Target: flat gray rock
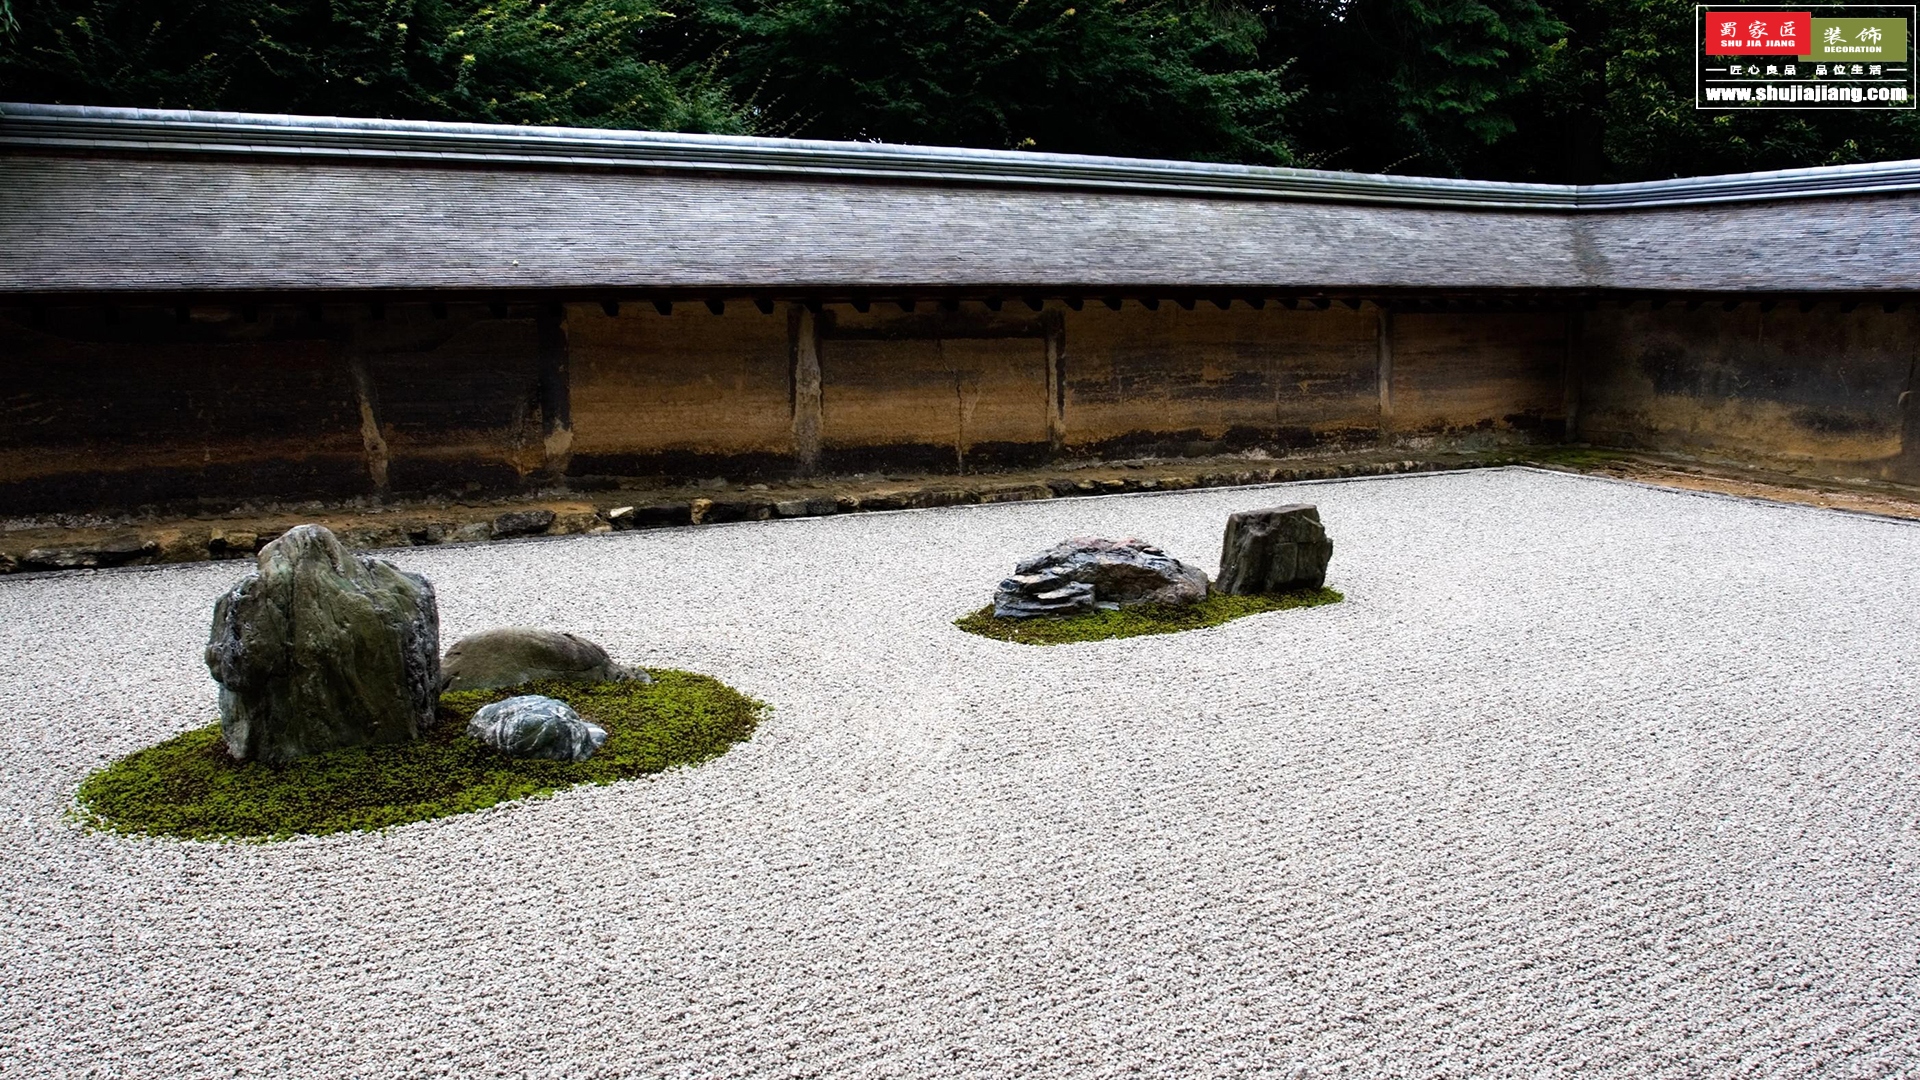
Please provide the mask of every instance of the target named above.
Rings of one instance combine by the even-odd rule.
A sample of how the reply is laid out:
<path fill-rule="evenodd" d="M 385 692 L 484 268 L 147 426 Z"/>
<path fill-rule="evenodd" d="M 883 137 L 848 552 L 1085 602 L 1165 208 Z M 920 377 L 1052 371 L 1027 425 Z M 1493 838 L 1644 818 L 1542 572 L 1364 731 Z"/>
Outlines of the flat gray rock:
<path fill-rule="evenodd" d="M 554 698 L 536 695 L 523 695 L 490 704 L 479 709 L 469 721 L 468 734 L 508 756 L 539 758 L 575 762 L 587 760 L 605 743 L 608 734 L 604 729 L 584 719 L 568 705 Z"/>
<path fill-rule="evenodd" d="M 23 568 L 30 570 L 61 570 L 120 566 L 159 554 L 159 543 L 134 536 L 120 536 L 90 544 L 31 549 L 22 560 Z"/>
<path fill-rule="evenodd" d="M 1006 618 L 1024 618 L 1078 614 L 1094 610 L 1096 605 L 1095 590 L 1091 584 L 1064 580 L 1049 574 L 1014 575 L 1003 581 L 995 595 L 994 616 Z"/>
<path fill-rule="evenodd" d="M 1291 504 L 1230 514 L 1224 536 L 1219 576 L 1214 586 L 1219 592 L 1236 595 L 1266 594 L 1323 587 L 1333 547 L 1314 505 Z"/>
<path fill-rule="evenodd" d="M 1076 613 L 1109 604 L 1124 607 L 1150 603 L 1184 606 L 1202 599 L 1209 593 L 1206 573 L 1169 556 L 1159 548 L 1136 539 L 1116 540 L 1077 536 L 1017 564 L 1014 575 L 1002 581 L 995 595 L 994 615 L 1016 618 Z"/>
<path fill-rule="evenodd" d="M 217 601 L 205 660 L 218 685 L 222 733 L 233 757 L 280 764 L 339 747 L 411 741 L 434 720 L 440 678 L 437 605 L 431 583 L 381 560 L 352 553 L 324 526 L 301 524 L 266 546 L 258 555 L 258 572 L 233 587 Z"/>
<path fill-rule="evenodd" d="M 600 645 L 573 634 L 526 627 L 501 627 L 462 638 L 448 650 L 440 669 L 445 691 L 507 688 L 538 680 L 556 680 L 583 684 L 624 681 L 652 682 L 647 673 L 615 663 Z"/>
<path fill-rule="evenodd" d="M 544 534 L 554 522 L 556 515 L 553 511 L 544 509 L 530 509 L 505 512 L 495 517 L 492 522 L 490 536 L 496 540 Z"/>

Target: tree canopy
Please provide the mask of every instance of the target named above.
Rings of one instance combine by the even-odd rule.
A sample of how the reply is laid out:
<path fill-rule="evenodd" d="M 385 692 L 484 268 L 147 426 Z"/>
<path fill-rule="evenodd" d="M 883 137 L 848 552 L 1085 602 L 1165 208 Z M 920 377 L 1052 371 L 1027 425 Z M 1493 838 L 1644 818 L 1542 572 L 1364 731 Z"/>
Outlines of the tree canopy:
<path fill-rule="evenodd" d="M 0 0 L 0 100 L 595 126 L 871 140 L 1584 183 L 1920 156 L 1920 126 L 1913 113 L 1875 110 L 1710 112 L 1694 110 L 1691 0 L 793 0 Z"/>

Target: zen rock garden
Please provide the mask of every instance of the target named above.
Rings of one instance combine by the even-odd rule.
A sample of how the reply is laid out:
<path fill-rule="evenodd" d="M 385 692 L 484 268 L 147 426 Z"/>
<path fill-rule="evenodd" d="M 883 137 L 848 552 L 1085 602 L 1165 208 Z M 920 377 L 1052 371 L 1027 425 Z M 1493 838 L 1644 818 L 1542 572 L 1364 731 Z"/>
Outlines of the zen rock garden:
<path fill-rule="evenodd" d="M 235 760 L 283 764 L 338 748 L 414 741 L 434 724 L 442 691 L 511 687 L 545 679 L 576 683 L 649 682 L 649 676 L 615 663 L 600 646 L 571 634 L 517 627 L 491 630 L 463 639 L 449 649 L 444 666 L 439 653 L 439 617 L 432 585 L 380 559 L 351 552 L 325 527 L 303 524 L 262 549 L 257 571 L 218 600 L 205 661 L 219 687 L 221 732 Z M 563 702 L 546 696 L 522 695 L 482 707 L 469 722 L 468 734 L 505 755 L 586 761 L 604 744 L 608 734 Z"/>
<path fill-rule="evenodd" d="M 81 783 L 80 803 L 102 827 L 191 838 L 266 838 L 368 829 L 457 814 L 582 783 L 605 783 L 708 760 L 751 734 L 766 706 L 705 675 L 665 669 L 652 673 L 620 663 L 598 644 L 573 633 L 508 625 L 465 636 L 441 654 L 439 608 L 431 582 L 379 558 L 354 552 L 324 526 L 295 527 L 259 550 L 256 570 L 217 598 L 204 661 L 217 686 L 219 723 L 168 740 L 109 765 Z M 1323 585 L 1332 547 L 1314 506 L 1292 505 L 1233 514 L 1226 527 L 1218 581 L 1143 540 L 1076 537 L 1020 562 L 987 609 L 957 621 L 963 630 L 1012 641 L 1051 644 L 1193 629 L 1256 613 L 1338 601 Z"/>
<path fill-rule="evenodd" d="M 221 735 L 233 759 L 280 765 L 337 749 L 415 741 L 436 723 L 441 694 L 513 688 L 540 681 L 585 685 L 652 682 L 649 674 L 616 663 L 601 646 L 571 633 L 520 627 L 497 628 L 463 638 L 440 656 L 438 608 L 431 583 L 384 560 L 350 551 L 325 527 L 302 524 L 269 544 L 258 555 L 258 569 L 217 601 L 205 661 L 217 684 Z M 1274 595 L 1321 588 L 1333 547 L 1313 505 L 1289 505 L 1232 514 L 1225 530 L 1219 580 L 1138 539 L 1073 538 L 1020 562 L 996 592 L 991 613 L 1002 620 L 1058 617 L 1144 606 L 1184 608 L 1216 595 Z M 487 704 L 471 715 L 466 734 L 503 755 L 577 762 L 589 759 L 606 743 L 608 732 L 553 696 L 523 694 Z"/>
<path fill-rule="evenodd" d="M 1018 619 L 1067 616 L 1146 605 L 1182 607 L 1202 602 L 1211 594 L 1253 596 L 1322 588 L 1333 548 L 1314 505 L 1294 504 L 1231 514 L 1226 527 L 1218 580 L 1210 584 L 1205 573 L 1138 539 L 1110 540 L 1092 537 L 1072 538 L 1020 562 L 996 590 L 991 613 L 997 618 Z"/>

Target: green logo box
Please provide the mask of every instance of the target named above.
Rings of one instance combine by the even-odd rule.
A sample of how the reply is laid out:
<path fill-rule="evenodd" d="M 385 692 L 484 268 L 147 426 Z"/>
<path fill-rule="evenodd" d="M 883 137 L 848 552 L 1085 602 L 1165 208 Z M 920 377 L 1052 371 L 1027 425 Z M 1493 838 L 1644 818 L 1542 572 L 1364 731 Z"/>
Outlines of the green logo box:
<path fill-rule="evenodd" d="M 1805 62 L 1905 62 L 1908 57 L 1906 18 L 1843 18 L 1825 19 L 1816 17 L 1811 20 L 1812 51 L 1799 57 Z"/>

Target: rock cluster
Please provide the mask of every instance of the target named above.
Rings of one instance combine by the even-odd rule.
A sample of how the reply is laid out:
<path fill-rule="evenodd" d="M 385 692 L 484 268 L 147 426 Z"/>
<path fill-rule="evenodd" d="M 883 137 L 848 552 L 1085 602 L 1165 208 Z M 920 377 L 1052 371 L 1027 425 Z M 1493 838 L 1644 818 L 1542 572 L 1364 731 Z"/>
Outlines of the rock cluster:
<path fill-rule="evenodd" d="M 462 638 L 447 651 L 442 667 L 443 690 L 454 691 L 512 687 L 536 680 L 556 680 L 582 684 L 621 681 L 651 682 L 649 675 L 614 662 L 602 646 L 573 634 L 523 627 L 503 627 Z"/>
<path fill-rule="evenodd" d="M 1071 538 L 1016 565 L 1014 575 L 1002 581 L 995 595 L 993 611 L 997 617 L 1022 618 L 1080 613 L 1102 606 L 1122 607 L 1148 603 L 1182 605 L 1203 599 L 1209 590 L 1205 573 L 1165 554 L 1161 549 L 1136 539 L 1116 541 L 1090 537 Z"/>
<path fill-rule="evenodd" d="M 1236 595 L 1275 593 L 1323 587 L 1333 547 L 1314 505 L 1294 504 L 1231 514 L 1225 530 L 1219 575 L 1214 587 L 1218 592 Z"/>
<path fill-rule="evenodd" d="M 353 554 L 325 527 L 301 524 L 262 548 L 256 573 L 233 587 L 217 602 L 205 660 L 218 685 L 222 733 L 233 757 L 281 764 L 334 748 L 414 740 L 434 719 L 440 680 L 437 604 L 431 584 L 380 559 Z"/>
<path fill-rule="evenodd" d="M 587 760 L 604 744 L 608 736 L 604 729 L 582 718 L 574 709 L 557 699 L 536 695 L 523 695 L 490 704 L 479 709 L 469 721 L 468 734 L 506 755 L 575 762 Z"/>

